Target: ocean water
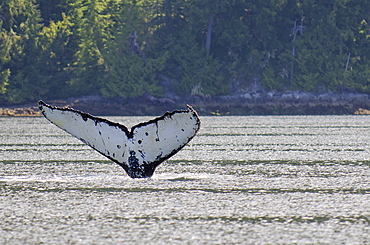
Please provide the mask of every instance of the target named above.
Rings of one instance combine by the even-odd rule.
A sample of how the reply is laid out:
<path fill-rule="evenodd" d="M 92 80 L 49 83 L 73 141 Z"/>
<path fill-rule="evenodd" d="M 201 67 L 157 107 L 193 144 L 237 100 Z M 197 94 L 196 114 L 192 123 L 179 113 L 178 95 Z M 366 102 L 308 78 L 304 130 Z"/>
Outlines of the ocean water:
<path fill-rule="evenodd" d="M 231 117 L 201 117 L 201 129 L 195 138 L 180 152 L 158 167 L 153 177 L 149 179 L 130 179 L 122 168 L 42 118 L 0 118 L 0 244 L 327 244 L 370 244 L 370 116 L 253 116 Z M 147 117 L 108 117 L 108 119 L 130 126 L 151 119 Z"/>

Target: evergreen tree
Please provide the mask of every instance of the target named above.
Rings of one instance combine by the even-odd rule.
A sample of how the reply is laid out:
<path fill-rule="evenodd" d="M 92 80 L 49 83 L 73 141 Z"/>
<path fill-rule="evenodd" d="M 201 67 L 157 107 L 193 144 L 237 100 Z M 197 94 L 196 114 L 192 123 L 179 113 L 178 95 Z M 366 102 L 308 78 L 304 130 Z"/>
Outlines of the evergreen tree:
<path fill-rule="evenodd" d="M 1 36 L 0 50 L 1 56 L 0 65 L 1 69 L 0 74 L 1 99 L 13 102 L 19 102 L 33 99 L 47 92 L 45 88 L 45 79 L 38 72 L 37 65 L 40 46 L 38 33 L 42 29 L 40 13 L 34 0 L 9 0 L 4 2 L 0 3 L 0 14 L 2 18 L 0 34 Z"/>
<path fill-rule="evenodd" d="M 69 81 L 70 87 L 74 90 L 76 95 L 98 94 L 100 86 L 100 82 L 103 78 L 105 73 L 104 60 L 102 56 L 102 51 L 106 42 L 110 37 L 106 29 L 109 25 L 109 13 L 104 12 L 108 3 L 102 0 L 78 0 L 76 1 L 70 1 L 69 6 L 71 9 L 68 14 L 71 18 L 71 22 L 73 23 L 72 29 L 77 46 L 74 52 L 74 62 L 72 67 L 73 73 L 72 79 Z"/>
<path fill-rule="evenodd" d="M 195 94 L 198 95 L 209 95 L 224 94 L 228 92 L 229 88 L 228 83 L 225 78 L 225 73 L 219 61 L 211 55 L 206 45 L 207 39 L 206 35 L 199 35 L 202 30 L 207 29 L 207 20 L 201 20 L 195 8 L 192 1 L 184 1 L 178 0 L 176 1 L 164 1 L 163 6 L 166 14 L 164 18 L 159 19 L 164 22 L 156 22 L 158 26 L 153 35 L 154 42 L 152 51 L 156 56 L 168 55 L 168 59 L 165 64 L 163 74 L 171 79 L 174 88 L 177 93 L 183 95 Z"/>

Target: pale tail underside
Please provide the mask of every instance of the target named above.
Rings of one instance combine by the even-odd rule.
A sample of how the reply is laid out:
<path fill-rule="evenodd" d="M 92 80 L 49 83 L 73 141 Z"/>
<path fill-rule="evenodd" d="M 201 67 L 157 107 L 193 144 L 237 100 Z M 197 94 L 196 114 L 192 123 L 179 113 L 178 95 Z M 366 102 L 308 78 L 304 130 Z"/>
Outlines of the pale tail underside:
<path fill-rule="evenodd" d="M 39 107 L 42 113 L 49 121 L 70 134 L 76 137 L 103 155 L 120 165 L 127 173 L 131 178 L 143 178 L 152 176 L 156 167 L 161 163 L 175 154 L 185 146 L 195 135 L 200 127 L 200 121 L 196 112 L 192 107 L 188 106 L 188 110 L 180 110 L 166 113 L 162 116 L 147 122 L 139 124 L 129 129 L 123 125 L 101 118 L 69 108 L 61 108 L 51 106 L 39 100 Z"/>

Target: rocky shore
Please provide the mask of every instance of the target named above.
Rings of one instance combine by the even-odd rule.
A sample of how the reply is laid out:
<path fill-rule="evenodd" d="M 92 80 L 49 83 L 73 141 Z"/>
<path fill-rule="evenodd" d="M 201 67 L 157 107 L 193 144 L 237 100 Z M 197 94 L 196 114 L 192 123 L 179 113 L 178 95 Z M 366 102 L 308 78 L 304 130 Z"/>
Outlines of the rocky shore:
<path fill-rule="evenodd" d="M 13 117 L 26 117 L 37 116 L 41 116 L 41 114 L 37 107 L 32 107 L 22 106 L 24 107 L 14 108 L 0 108 L 0 116 Z"/>
<path fill-rule="evenodd" d="M 210 96 L 195 96 L 183 97 L 175 96 L 163 98 L 157 98 L 147 94 L 135 99 L 129 99 L 117 98 L 108 100 L 98 96 L 89 96 L 78 98 L 71 98 L 63 100 L 46 100 L 45 102 L 52 105 L 62 107 L 71 107 L 94 115 L 107 116 L 143 116 L 141 115 L 155 116 L 163 114 L 164 112 L 179 109 L 186 109 L 186 104 L 192 105 L 197 110 L 200 115 L 306 115 L 339 115 L 362 114 L 370 114 L 370 94 L 346 93 L 315 93 L 295 91 L 281 92 L 269 91 L 271 92 L 249 93 L 244 93 L 233 95 L 208 97 Z M 36 101 L 34 103 L 19 105 L 0 105 L 0 116 L 41 116 Z"/>

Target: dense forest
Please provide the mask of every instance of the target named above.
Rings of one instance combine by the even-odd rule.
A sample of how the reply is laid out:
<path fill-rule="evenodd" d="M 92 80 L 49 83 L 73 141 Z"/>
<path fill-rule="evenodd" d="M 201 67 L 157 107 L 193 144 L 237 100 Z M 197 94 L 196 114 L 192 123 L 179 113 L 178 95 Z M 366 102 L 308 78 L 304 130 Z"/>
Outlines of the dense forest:
<path fill-rule="evenodd" d="M 287 90 L 313 91 L 322 90 L 338 92 L 349 91 L 370 93 L 370 0 L 364 0 L 165 0 L 1 0 L 0 5 L 0 102 L 14 103 L 89 95 L 100 95 L 106 98 L 120 97 L 131 98 L 147 94 L 159 97 L 169 94 L 210 96 L 240 93 L 255 88 L 280 91 Z"/>

